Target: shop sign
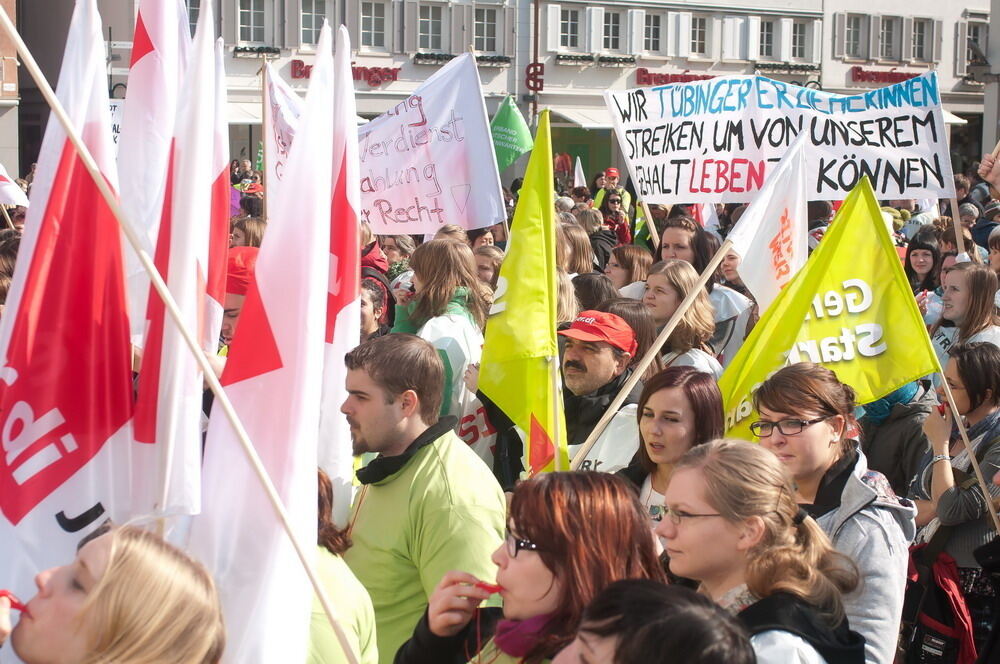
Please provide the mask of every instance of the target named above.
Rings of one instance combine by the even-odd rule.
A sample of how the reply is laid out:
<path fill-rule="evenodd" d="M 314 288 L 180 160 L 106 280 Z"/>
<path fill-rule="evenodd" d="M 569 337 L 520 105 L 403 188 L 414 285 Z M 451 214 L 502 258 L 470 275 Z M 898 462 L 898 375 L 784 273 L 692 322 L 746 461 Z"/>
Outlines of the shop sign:
<path fill-rule="evenodd" d="M 851 82 L 867 82 L 885 84 L 890 84 L 899 83 L 919 76 L 920 72 L 903 72 L 893 71 L 871 70 L 864 69 L 859 66 L 853 66 L 850 70 Z"/>
<path fill-rule="evenodd" d="M 383 83 L 396 81 L 401 68 L 352 66 L 353 80 L 358 81 L 365 81 L 372 87 L 377 87 Z M 312 65 L 308 65 L 302 60 L 295 59 L 290 62 L 290 74 L 292 79 L 307 79 L 311 76 Z"/>
<path fill-rule="evenodd" d="M 714 75 L 703 75 L 686 73 L 661 73 L 651 72 L 646 68 L 638 68 L 636 71 L 636 85 L 643 86 L 663 85 L 677 83 L 687 83 L 702 80 L 714 79 Z"/>

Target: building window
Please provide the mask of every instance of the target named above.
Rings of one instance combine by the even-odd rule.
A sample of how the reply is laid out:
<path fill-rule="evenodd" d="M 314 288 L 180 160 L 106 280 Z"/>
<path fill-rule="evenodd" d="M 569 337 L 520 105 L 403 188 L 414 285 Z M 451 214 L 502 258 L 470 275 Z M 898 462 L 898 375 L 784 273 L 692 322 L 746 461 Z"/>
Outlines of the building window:
<path fill-rule="evenodd" d="M 845 56 L 852 58 L 859 58 L 863 57 L 862 15 L 850 15 L 846 17 L 845 36 Z"/>
<path fill-rule="evenodd" d="M 497 9 L 492 9 L 476 8 L 475 13 L 474 37 L 475 43 L 475 50 L 482 52 L 496 52 Z"/>
<path fill-rule="evenodd" d="M 620 50 L 621 14 L 614 12 L 606 12 L 604 16 L 603 37 L 603 48 L 606 50 Z"/>
<path fill-rule="evenodd" d="M 265 0 L 240 0 L 239 7 L 239 16 L 238 20 L 240 41 L 261 43 L 265 41 L 265 30 L 264 26 L 265 10 Z"/>
<path fill-rule="evenodd" d="M 319 39 L 320 32 L 326 17 L 326 0 L 302 0 L 302 9 L 301 13 L 302 27 L 302 44 L 317 44 Z"/>
<path fill-rule="evenodd" d="M 803 22 L 794 22 L 792 26 L 792 32 L 791 55 L 793 59 L 804 60 L 807 56 L 807 25 Z"/>
<path fill-rule="evenodd" d="M 577 48 L 579 45 L 579 10 L 566 9 L 562 9 L 560 19 L 560 46 L 567 48 Z"/>
<path fill-rule="evenodd" d="M 200 13 L 200 0 L 186 0 L 185 4 L 187 9 L 190 29 L 192 36 L 194 35 Z"/>
<path fill-rule="evenodd" d="M 967 35 L 969 41 L 975 43 L 983 53 L 986 53 L 988 40 L 988 24 L 984 23 L 968 22 Z M 973 62 L 976 58 L 972 49 L 968 47 L 966 55 L 967 62 Z"/>
<path fill-rule="evenodd" d="M 661 22 L 661 16 L 654 14 L 648 14 L 645 16 L 644 29 L 644 50 L 648 52 L 656 52 L 660 51 Z"/>
<path fill-rule="evenodd" d="M 691 21 L 691 46 L 690 50 L 692 55 L 707 55 L 707 39 L 708 21 L 707 17 L 699 16 L 694 16 Z"/>
<path fill-rule="evenodd" d="M 361 2 L 361 46 L 374 49 L 381 49 L 385 47 L 385 2 Z"/>
<path fill-rule="evenodd" d="M 759 57 L 766 58 L 774 58 L 774 21 L 768 20 L 762 20 L 760 24 L 759 41 Z"/>
<path fill-rule="evenodd" d="M 882 17 L 879 38 L 879 55 L 880 59 L 889 60 L 899 60 L 899 55 L 900 36 L 899 23 L 899 19 L 886 17 Z"/>
<path fill-rule="evenodd" d="M 421 5 L 419 8 L 419 48 L 429 50 L 435 50 L 440 51 L 442 48 L 442 7 L 438 6 Z"/>
<path fill-rule="evenodd" d="M 931 44 L 932 23 L 930 19 L 915 19 L 913 22 L 912 45 L 912 59 L 920 61 L 931 61 L 931 56 L 930 48 Z"/>

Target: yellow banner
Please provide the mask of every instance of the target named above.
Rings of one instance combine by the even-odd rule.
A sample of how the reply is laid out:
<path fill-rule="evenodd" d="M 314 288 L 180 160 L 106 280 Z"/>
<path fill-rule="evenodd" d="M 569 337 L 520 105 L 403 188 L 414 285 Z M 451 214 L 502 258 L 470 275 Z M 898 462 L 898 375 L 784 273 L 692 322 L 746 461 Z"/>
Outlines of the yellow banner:
<path fill-rule="evenodd" d="M 726 435 L 753 440 L 748 425 L 758 417 L 751 404 L 752 393 L 769 376 L 788 363 L 815 362 L 835 371 L 840 380 L 856 390 L 859 403 L 866 403 L 882 397 L 906 383 L 940 370 L 934 351 L 868 178 L 862 179 L 849 194 L 816 251 L 763 315 L 719 381 L 724 400 Z"/>

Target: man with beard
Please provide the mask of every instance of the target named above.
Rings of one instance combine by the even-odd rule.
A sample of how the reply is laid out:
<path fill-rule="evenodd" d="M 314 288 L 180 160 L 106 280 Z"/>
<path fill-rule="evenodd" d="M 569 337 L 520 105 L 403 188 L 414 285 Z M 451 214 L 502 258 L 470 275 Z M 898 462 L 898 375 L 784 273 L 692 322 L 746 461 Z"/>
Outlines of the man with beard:
<path fill-rule="evenodd" d="M 506 504 L 501 488 L 484 461 L 453 433 L 457 420 L 452 416 L 439 417 L 444 387 L 444 366 L 435 348 L 417 336 L 397 333 L 369 340 L 346 354 L 348 397 L 341 408 L 350 426 L 354 454 L 375 453 L 379 455 L 356 473 L 362 487 L 354 500 L 348 533 L 354 544 L 344 554 L 344 559 L 372 597 L 380 663 L 391 663 L 399 646 L 408 639 L 427 608 L 430 595 L 446 572 L 457 569 L 491 582 L 497 570 L 490 557 L 504 539 Z"/>

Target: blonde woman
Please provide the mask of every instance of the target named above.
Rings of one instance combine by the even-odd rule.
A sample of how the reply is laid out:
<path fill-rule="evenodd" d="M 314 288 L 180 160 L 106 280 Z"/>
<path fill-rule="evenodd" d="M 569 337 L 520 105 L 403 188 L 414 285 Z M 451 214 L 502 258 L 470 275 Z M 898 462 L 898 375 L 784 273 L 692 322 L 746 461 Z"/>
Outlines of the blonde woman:
<path fill-rule="evenodd" d="M 707 293 L 703 288 L 667 340 L 661 350 L 665 366 L 691 366 L 698 370 L 711 374 L 717 379 L 722 375 L 722 367 L 712 354 L 708 343 L 715 329 L 714 314 L 711 302 Z M 642 302 L 650 311 L 658 330 L 665 326 L 687 295 L 695 289 L 698 275 L 688 262 L 676 258 L 657 263 L 649 269 Z"/>
<path fill-rule="evenodd" d="M 858 574 L 852 562 L 834 549 L 821 528 L 795 503 L 795 491 L 790 477 L 776 456 L 758 446 L 743 441 L 721 440 L 694 446 L 677 461 L 665 492 L 663 517 L 655 531 L 664 541 L 672 574 L 701 582 L 701 591 L 738 618 L 748 630 L 759 664 L 862 664 L 865 660 L 864 639 L 848 627 L 842 597 L 858 585 Z"/>
<path fill-rule="evenodd" d="M 585 230 L 575 224 L 562 224 L 562 234 L 565 239 L 567 252 L 566 261 L 566 271 L 573 277 L 582 274 L 587 274 L 595 271 L 594 253 L 590 243 L 590 239 Z"/>
<path fill-rule="evenodd" d="M 27 603 L 27 610 L 11 634 L 13 649 L 25 664 L 42 664 L 55 661 L 77 663 L 113 662 L 117 664 L 214 664 L 220 661 L 226 641 L 220 602 L 212 578 L 199 563 L 152 533 L 133 527 L 122 527 L 101 535 L 84 544 L 71 564 L 41 572 L 36 578 L 39 593 Z M 0 599 L 0 614 L 8 613 L 10 604 Z M 9 624 L 8 616 L 0 615 L 0 624 Z M 8 634 L 0 628 L 0 645 Z"/>

